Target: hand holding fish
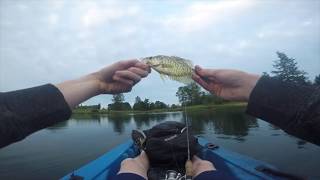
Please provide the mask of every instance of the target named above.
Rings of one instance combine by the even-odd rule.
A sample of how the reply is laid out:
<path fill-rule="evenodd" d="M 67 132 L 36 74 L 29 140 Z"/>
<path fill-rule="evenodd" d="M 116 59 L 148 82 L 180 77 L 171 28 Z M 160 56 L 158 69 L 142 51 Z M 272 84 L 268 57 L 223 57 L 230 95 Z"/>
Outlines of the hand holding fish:
<path fill-rule="evenodd" d="M 99 82 L 100 92 L 102 93 L 113 94 L 127 92 L 131 91 L 132 87 L 137 83 L 143 78 L 147 76 L 150 72 L 150 67 L 146 64 L 137 60 L 130 60 L 126 61 L 120 61 L 100 70 L 96 73 L 95 74 L 96 77 Z"/>
<path fill-rule="evenodd" d="M 131 91 L 132 87 L 151 72 L 150 67 L 146 64 L 137 60 L 130 60 L 126 61 L 121 61 L 117 62 L 98 71 L 74 80 L 69 80 L 55 85 L 60 91 L 63 95 L 70 108 L 72 109 L 82 102 L 94 96 L 101 94 L 113 94 L 126 92 Z"/>
<path fill-rule="evenodd" d="M 195 66 L 195 72 L 192 77 L 194 81 L 195 81 L 199 84 L 205 89 L 212 93 L 217 95 L 225 99 L 229 100 L 244 101 L 248 101 L 250 95 L 258 80 L 260 76 L 236 70 L 227 70 L 221 69 L 217 70 L 211 69 L 204 69 L 199 66 Z"/>

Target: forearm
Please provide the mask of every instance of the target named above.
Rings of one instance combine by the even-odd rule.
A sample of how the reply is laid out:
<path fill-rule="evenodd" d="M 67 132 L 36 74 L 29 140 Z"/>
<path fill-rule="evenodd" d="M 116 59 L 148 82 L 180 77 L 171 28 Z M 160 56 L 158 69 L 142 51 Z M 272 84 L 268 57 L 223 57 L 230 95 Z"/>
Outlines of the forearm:
<path fill-rule="evenodd" d="M 273 78 L 263 76 L 260 80 L 259 80 L 250 97 L 247 109 L 247 113 L 260 118 L 273 124 L 288 132 L 288 133 L 319 145 L 320 143 L 320 89 L 313 86 L 306 86 L 282 82 Z"/>
<path fill-rule="evenodd" d="M 21 140 L 30 134 L 36 131 L 54 124 L 61 121 L 66 120 L 70 117 L 71 113 L 70 109 L 66 103 L 60 91 L 54 86 L 50 84 L 27 89 L 26 89 L 3 93 L 0 93 L 0 148 L 9 144 L 13 142 Z"/>
<path fill-rule="evenodd" d="M 100 87 L 99 82 L 96 77 L 95 74 L 90 74 L 85 76 L 78 79 L 63 82 L 55 85 L 60 91 L 63 95 L 70 108 L 72 109 L 81 103 L 92 97 L 100 94 Z"/>

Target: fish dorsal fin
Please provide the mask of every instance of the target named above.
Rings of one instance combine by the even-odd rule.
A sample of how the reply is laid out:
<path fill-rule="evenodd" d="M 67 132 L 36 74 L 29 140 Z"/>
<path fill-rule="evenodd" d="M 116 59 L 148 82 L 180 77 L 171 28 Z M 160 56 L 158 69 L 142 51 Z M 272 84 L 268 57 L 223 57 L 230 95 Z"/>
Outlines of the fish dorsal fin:
<path fill-rule="evenodd" d="M 186 59 L 179 57 L 175 56 L 171 56 L 172 58 L 178 60 L 176 61 L 180 61 L 186 64 L 190 67 L 193 68 L 193 64 L 191 60 Z"/>

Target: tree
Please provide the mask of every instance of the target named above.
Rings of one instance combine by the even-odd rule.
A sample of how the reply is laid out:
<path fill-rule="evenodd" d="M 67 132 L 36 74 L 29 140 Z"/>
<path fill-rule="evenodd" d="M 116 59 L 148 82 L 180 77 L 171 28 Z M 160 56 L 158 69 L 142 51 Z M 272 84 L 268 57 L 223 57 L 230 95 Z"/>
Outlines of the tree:
<path fill-rule="evenodd" d="M 178 96 L 179 102 L 183 105 L 193 105 L 200 104 L 201 102 L 200 98 L 201 96 L 201 89 L 196 83 L 192 83 L 186 86 L 179 87 L 177 92 L 176 93 L 177 98 Z"/>
<path fill-rule="evenodd" d="M 319 75 L 315 77 L 314 84 L 315 85 L 320 86 L 320 73 Z"/>
<path fill-rule="evenodd" d="M 178 107 L 178 106 L 174 104 L 172 104 L 170 108 L 173 109 L 179 108 Z"/>
<path fill-rule="evenodd" d="M 150 106 L 149 99 L 144 98 L 146 99 L 143 101 L 143 104 L 144 110 L 149 110 L 150 108 Z"/>
<path fill-rule="evenodd" d="M 112 102 L 113 102 L 112 104 L 108 104 L 108 109 L 111 110 L 119 110 L 117 111 L 124 110 L 131 110 L 131 107 L 129 103 L 128 102 L 124 102 L 125 98 L 124 100 L 124 96 L 121 92 L 120 94 L 117 94 L 113 95 Z"/>
<path fill-rule="evenodd" d="M 187 86 L 182 86 L 184 87 L 179 87 L 177 93 L 176 91 L 176 95 L 178 98 L 180 103 L 183 105 L 187 104 L 187 103 L 189 100 L 189 95 L 188 91 Z"/>
<path fill-rule="evenodd" d="M 306 77 L 307 73 L 303 71 L 298 69 L 297 62 L 292 58 L 288 58 L 286 54 L 285 53 L 277 52 L 278 57 L 279 59 L 275 61 L 273 67 L 276 69 L 270 73 L 275 74 L 275 77 L 283 81 L 297 83 L 304 84 L 308 84 L 308 78 Z"/>
<path fill-rule="evenodd" d="M 165 103 L 160 101 L 157 101 L 153 104 L 155 105 L 155 109 L 164 109 L 169 107 L 165 104 Z"/>
<path fill-rule="evenodd" d="M 124 100 L 124 96 L 121 92 L 120 94 L 114 94 L 113 97 L 112 102 L 115 103 L 122 103 Z"/>
<path fill-rule="evenodd" d="M 135 103 L 138 103 L 142 101 L 140 97 L 138 95 L 135 99 Z"/>
<path fill-rule="evenodd" d="M 262 75 L 265 76 L 270 77 L 270 76 L 267 72 L 263 72 Z"/>
<path fill-rule="evenodd" d="M 151 102 L 149 106 L 150 111 L 151 110 L 156 109 L 155 103 Z"/>
<path fill-rule="evenodd" d="M 145 99 L 143 102 L 139 96 L 137 96 L 135 100 L 135 102 L 133 106 L 134 111 L 135 110 L 139 110 L 143 111 L 151 109 L 150 108 L 150 106 L 149 99 Z"/>

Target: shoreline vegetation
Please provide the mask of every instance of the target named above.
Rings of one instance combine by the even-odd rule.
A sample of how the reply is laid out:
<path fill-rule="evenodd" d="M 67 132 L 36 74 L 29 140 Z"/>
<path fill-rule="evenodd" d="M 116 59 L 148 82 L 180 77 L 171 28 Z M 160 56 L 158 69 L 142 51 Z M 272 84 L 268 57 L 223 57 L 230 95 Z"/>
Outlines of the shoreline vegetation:
<path fill-rule="evenodd" d="M 174 108 L 156 109 L 148 110 L 113 110 L 103 109 L 105 108 L 100 109 L 90 108 L 93 106 L 86 106 L 74 109 L 72 114 L 123 114 L 144 114 L 153 113 L 172 112 L 176 112 L 183 111 L 184 107 L 179 106 Z M 212 111 L 218 110 L 222 110 L 230 108 L 231 109 L 237 108 L 241 109 L 245 109 L 247 105 L 247 103 L 241 102 L 225 102 L 227 103 L 217 104 L 208 104 L 194 105 L 186 106 L 186 111 L 188 112 L 206 110 L 214 110 Z M 94 105 L 94 107 L 101 107 L 98 105 Z M 83 108 L 85 107 L 90 107 L 88 108 Z"/>

